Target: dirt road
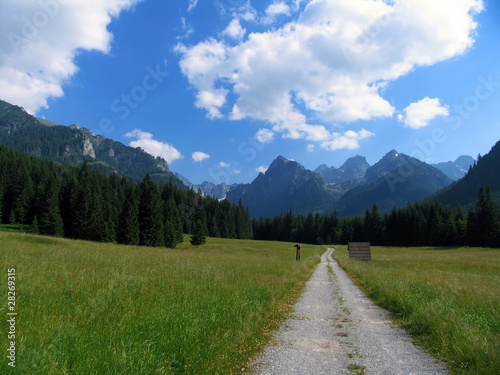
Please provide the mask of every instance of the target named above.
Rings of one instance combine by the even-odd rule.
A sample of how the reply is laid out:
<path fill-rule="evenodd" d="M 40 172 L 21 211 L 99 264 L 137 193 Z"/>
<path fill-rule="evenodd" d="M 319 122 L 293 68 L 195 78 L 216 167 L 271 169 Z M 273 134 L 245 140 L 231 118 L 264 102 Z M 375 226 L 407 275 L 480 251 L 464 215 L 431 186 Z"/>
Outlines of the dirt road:
<path fill-rule="evenodd" d="M 393 324 L 387 311 L 373 304 L 353 283 L 332 257 L 333 249 L 328 249 L 311 278 L 306 284 L 303 294 L 295 306 L 292 316 L 288 319 L 269 345 L 251 364 L 251 371 L 255 374 L 299 374 L 303 375 L 338 374 L 447 374 L 446 368 L 413 344 L 405 331 Z"/>

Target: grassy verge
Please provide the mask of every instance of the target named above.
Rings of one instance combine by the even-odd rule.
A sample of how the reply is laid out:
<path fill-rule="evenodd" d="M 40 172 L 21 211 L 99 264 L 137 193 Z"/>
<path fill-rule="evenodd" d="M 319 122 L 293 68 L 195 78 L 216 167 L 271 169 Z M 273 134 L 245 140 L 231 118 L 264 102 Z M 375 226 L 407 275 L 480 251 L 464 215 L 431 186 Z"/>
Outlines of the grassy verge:
<path fill-rule="evenodd" d="M 0 326 L 0 353 L 7 353 L 8 329 L 6 322 L 7 295 L 7 269 L 16 268 L 16 368 L 10 369 L 6 356 L 1 355 L 0 374 L 161 374 L 242 373 L 247 361 L 269 337 L 283 319 L 319 260 L 322 249 L 314 246 L 303 246 L 303 262 L 296 263 L 293 244 L 268 242 L 209 239 L 206 245 L 194 248 L 186 241 L 176 250 L 95 243 L 17 233 L 0 232 L 0 293 L 3 322 Z"/>
<path fill-rule="evenodd" d="M 31 233 L 32 231 L 32 226 L 30 225 L 16 224 L 0 224 L 0 231 L 11 232 Z"/>
<path fill-rule="evenodd" d="M 376 303 L 392 311 L 397 319 L 412 335 L 416 341 L 437 357 L 447 361 L 451 372 L 457 374 L 473 373 L 478 374 L 500 374 L 500 250 L 490 249 L 456 248 L 450 249 L 428 248 L 394 248 L 372 247 L 372 262 L 350 261 L 346 246 L 338 246 L 333 256 Z"/>

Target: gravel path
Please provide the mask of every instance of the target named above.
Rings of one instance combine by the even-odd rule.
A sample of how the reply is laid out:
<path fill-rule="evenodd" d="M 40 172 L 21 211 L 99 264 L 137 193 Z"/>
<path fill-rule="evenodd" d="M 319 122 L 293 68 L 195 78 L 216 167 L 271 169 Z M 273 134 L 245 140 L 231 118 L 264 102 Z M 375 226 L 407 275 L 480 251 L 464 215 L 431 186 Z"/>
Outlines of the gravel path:
<path fill-rule="evenodd" d="M 330 248 L 322 257 L 320 263 L 311 278 L 306 284 L 303 294 L 296 304 L 292 315 L 275 336 L 270 344 L 251 364 L 250 369 L 255 374 L 312 374 L 316 375 L 323 374 L 447 374 L 446 368 L 413 344 L 405 331 L 393 324 L 387 311 L 373 304 L 353 283 L 332 257 L 334 249 Z"/>

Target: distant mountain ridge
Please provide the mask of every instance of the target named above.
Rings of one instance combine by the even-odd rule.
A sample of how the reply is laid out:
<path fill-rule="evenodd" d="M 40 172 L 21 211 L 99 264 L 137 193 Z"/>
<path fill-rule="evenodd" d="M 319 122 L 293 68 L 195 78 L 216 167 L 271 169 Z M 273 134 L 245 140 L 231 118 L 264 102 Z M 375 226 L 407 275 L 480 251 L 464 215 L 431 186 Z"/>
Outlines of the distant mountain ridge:
<path fill-rule="evenodd" d="M 453 180 L 455 181 L 465 176 L 469 170 L 470 167 L 474 165 L 475 159 L 470 156 L 463 155 L 458 157 L 455 161 L 443 162 L 431 165 L 440 170 Z"/>
<path fill-rule="evenodd" d="M 423 198 L 452 183 L 452 180 L 439 170 L 414 158 L 399 153 L 395 150 L 391 150 L 377 163 L 366 169 L 363 177 L 342 182 L 336 184 L 326 185 L 320 174 L 306 169 L 300 164 L 280 156 L 274 160 L 265 174 L 260 173 L 252 183 L 239 185 L 235 189 L 228 191 L 227 198 L 234 203 L 241 199 L 244 205 L 249 207 L 250 213 L 253 217 L 266 216 L 274 216 L 291 210 L 296 214 L 306 214 L 310 212 L 331 212 L 334 208 L 342 215 L 350 215 L 361 214 L 376 202 L 380 210 L 388 210 L 396 206 L 403 206 L 409 202 Z M 364 158 L 353 159 L 355 165 L 366 166 Z"/>
<path fill-rule="evenodd" d="M 201 191 L 205 195 L 211 196 L 220 199 L 225 199 L 228 191 L 236 187 L 239 184 L 228 185 L 224 183 L 218 184 L 208 181 L 205 181 L 200 184 L 193 184 L 185 177 L 178 173 L 174 173 L 177 178 L 182 181 L 185 186 L 191 189 L 191 188 L 196 192 Z"/>
<path fill-rule="evenodd" d="M 364 157 L 357 155 L 346 160 L 344 164 L 338 169 L 333 166 L 329 167 L 324 164 L 315 169 L 315 172 L 320 174 L 323 178 L 326 183 L 340 183 L 351 180 L 358 179 L 364 177 L 366 171 L 370 166 Z"/>
<path fill-rule="evenodd" d="M 500 202 L 500 140 L 492 148 L 489 153 L 479 159 L 464 177 L 444 189 L 429 197 L 429 199 L 436 200 L 444 205 L 456 206 L 460 205 L 464 207 L 470 206 L 476 201 L 480 188 L 490 186 L 496 199 Z"/>
<path fill-rule="evenodd" d="M 241 199 L 243 204 L 248 207 L 252 217 L 267 216 L 272 216 L 292 210 L 294 213 L 327 212 L 332 209 L 332 193 L 325 188 L 325 183 L 319 174 L 306 169 L 300 163 L 278 156 L 271 164 L 265 174 L 260 173 L 251 184 L 241 184 L 227 192 L 227 198 L 232 202 L 237 202 Z"/>
<path fill-rule="evenodd" d="M 395 150 L 390 150 L 382 159 L 366 170 L 365 178 L 351 182 L 351 186 L 339 200 L 335 203 L 335 207 L 340 215 L 346 215 L 361 214 L 375 203 L 381 211 L 389 210 L 395 207 L 403 206 L 410 202 L 422 199 L 435 192 L 451 184 L 453 181 L 438 169 L 407 155 L 399 153 Z"/>
<path fill-rule="evenodd" d="M 160 157 L 155 157 L 138 148 L 130 147 L 101 135 L 97 135 L 87 129 L 76 124 L 69 126 L 59 125 L 43 119 L 38 119 L 28 113 L 22 108 L 0 100 L 0 143 L 21 152 L 34 156 L 48 159 L 71 165 L 79 165 L 86 160 L 92 168 L 108 174 L 113 173 L 129 177 L 136 181 L 141 181 L 148 173 L 155 182 L 167 182 L 171 180 L 178 186 L 184 186 L 169 169 L 167 161 Z"/>

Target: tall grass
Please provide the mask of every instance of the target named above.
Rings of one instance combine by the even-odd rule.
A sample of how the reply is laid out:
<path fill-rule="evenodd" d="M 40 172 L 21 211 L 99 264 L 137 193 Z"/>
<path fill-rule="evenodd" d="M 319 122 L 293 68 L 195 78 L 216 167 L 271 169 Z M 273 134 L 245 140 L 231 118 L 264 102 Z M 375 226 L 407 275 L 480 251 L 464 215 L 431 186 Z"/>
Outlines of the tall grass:
<path fill-rule="evenodd" d="M 35 374 L 160 374 L 242 373 L 247 361 L 269 337 L 271 331 L 278 327 L 318 262 L 322 248 L 304 245 L 302 262 L 296 264 L 293 244 L 268 242 L 209 239 L 206 245 L 194 248 L 186 241 L 177 250 L 114 245 L 13 233 L 0 232 L 1 267 L 0 308 L 6 308 L 7 268 L 16 268 L 17 308 L 16 368 L 12 372 L 4 355 L 0 356 L 0 373 Z M 6 354 L 7 324 L 1 323 L 0 352 Z"/>
<path fill-rule="evenodd" d="M 334 254 L 340 265 L 350 274 L 375 302 L 393 312 L 398 320 L 413 336 L 417 342 L 432 352 L 436 357 L 446 360 L 452 373 L 459 374 L 471 373 L 476 374 L 500 374 L 500 250 L 491 249 L 465 248 L 442 249 L 436 248 L 394 248 L 372 247 L 372 262 L 350 261 L 346 246 L 338 246 Z"/>

